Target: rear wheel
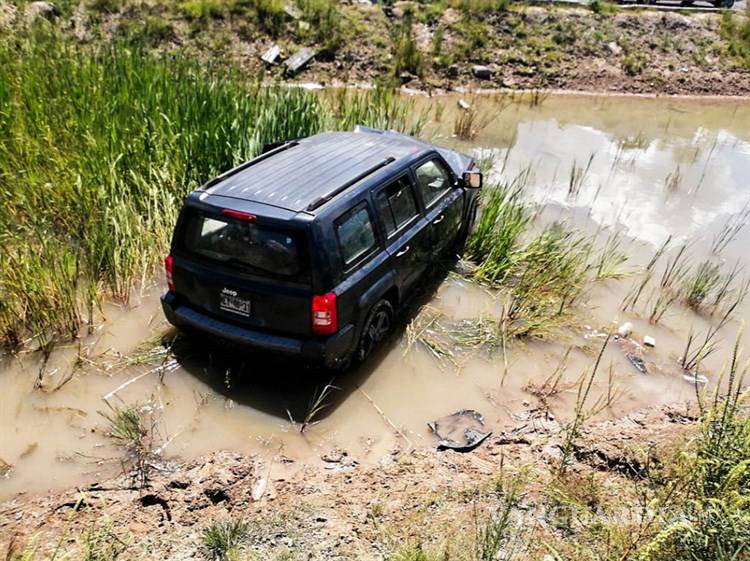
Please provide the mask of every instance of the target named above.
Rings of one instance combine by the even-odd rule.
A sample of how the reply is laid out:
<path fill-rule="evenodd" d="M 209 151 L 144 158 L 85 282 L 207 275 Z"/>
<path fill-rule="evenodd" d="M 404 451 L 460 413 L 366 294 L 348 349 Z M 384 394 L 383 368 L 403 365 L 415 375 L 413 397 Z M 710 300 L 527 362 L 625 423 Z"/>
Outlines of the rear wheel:
<path fill-rule="evenodd" d="M 387 300 L 383 299 L 375 304 L 371 309 L 365 322 L 358 344 L 355 357 L 358 362 L 364 361 L 387 335 L 390 331 L 393 323 L 393 307 Z"/>

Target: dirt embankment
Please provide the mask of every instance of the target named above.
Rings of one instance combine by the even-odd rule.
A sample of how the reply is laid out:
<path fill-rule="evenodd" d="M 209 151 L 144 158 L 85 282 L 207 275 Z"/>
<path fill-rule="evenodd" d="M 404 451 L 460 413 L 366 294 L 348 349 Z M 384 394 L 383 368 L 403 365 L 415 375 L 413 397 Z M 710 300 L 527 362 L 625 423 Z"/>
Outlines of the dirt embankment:
<path fill-rule="evenodd" d="M 293 472 L 283 456 L 265 459 L 220 452 L 190 463 L 167 465 L 155 473 L 149 487 L 139 490 L 128 488 L 129 478 L 123 477 L 43 498 L 19 497 L 0 505 L 0 555 L 10 548 L 20 551 L 33 544 L 37 551 L 80 551 L 93 530 L 103 530 L 128 559 L 183 559 L 200 556 L 201 533 L 212 521 L 243 518 L 249 525 L 248 558 L 271 559 L 384 559 L 401 544 L 412 543 L 428 549 L 451 543 L 456 550 L 469 547 L 485 514 L 497 511 L 508 492 L 508 481 L 523 479 L 521 501 L 512 508 L 517 529 L 523 532 L 528 558 L 542 558 L 544 541 L 575 526 L 570 516 L 632 516 L 622 508 L 638 509 L 636 490 L 650 468 L 695 426 L 684 408 L 666 407 L 633 414 L 621 420 L 594 424 L 584 429 L 572 448 L 571 464 L 564 478 L 555 475 L 566 435 L 552 416 L 532 409 L 517 417 L 517 426 L 493 436 L 473 453 L 437 452 L 426 450 L 394 450 L 375 467 L 362 468 L 347 453 L 322 458 L 319 466 L 303 466 Z M 582 503 L 584 514 L 565 506 Z M 568 529 L 559 526 L 563 518 Z"/>
<path fill-rule="evenodd" d="M 312 81 L 327 85 L 361 84 L 385 81 L 423 90 L 467 88 L 556 89 L 583 91 L 702 95 L 750 95 L 750 70 L 734 57 L 721 14 L 642 11 L 596 13 L 586 8 L 538 7 L 514 5 L 506 10 L 462 11 L 440 5 L 397 2 L 394 7 L 321 2 L 317 12 L 287 6 L 272 13 L 261 2 L 118 3 L 101 1 L 54 11 L 23 11 L 0 1 L 0 28 L 28 30 L 30 18 L 45 20 L 79 43 L 93 45 L 119 38 L 149 49 L 168 51 L 182 50 L 211 64 L 233 61 L 250 75 L 270 80 Z M 315 51 L 315 56 L 297 71 L 291 73 L 284 62 L 305 46 Z M 275 44 L 280 54 L 269 64 L 260 59 Z"/>

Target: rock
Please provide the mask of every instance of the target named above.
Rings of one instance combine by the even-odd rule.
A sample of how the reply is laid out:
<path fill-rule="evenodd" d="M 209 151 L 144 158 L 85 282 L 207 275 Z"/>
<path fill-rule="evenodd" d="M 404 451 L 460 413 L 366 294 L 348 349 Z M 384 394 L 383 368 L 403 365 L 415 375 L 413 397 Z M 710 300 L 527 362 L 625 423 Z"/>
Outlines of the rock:
<path fill-rule="evenodd" d="M 653 348 L 656 344 L 656 341 L 654 337 L 650 336 L 644 336 L 643 341 L 643 343 L 645 346 Z"/>
<path fill-rule="evenodd" d="M 276 44 L 274 44 L 270 47 L 269 47 L 261 57 L 262 61 L 270 65 L 274 64 L 277 60 L 281 52 L 281 48 Z"/>
<path fill-rule="evenodd" d="M 457 104 L 458 108 L 466 111 L 470 109 L 471 108 L 470 104 L 463 99 L 458 99 Z"/>
<path fill-rule="evenodd" d="M 288 59 L 285 61 L 288 71 L 292 74 L 296 73 L 312 59 L 315 55 L 315 51 L 308 47 L 304 47 L 298 51 Z"/>
<path fill-rule="evenodd" d="M 487 80 L 491 78 L 492 72 L 488 67 L 480 65 L 474 65 L 472 68 L 472 73 L 477 79 Z"/>
<path fill-rule="evenodd" d="M 71 21 L 73 29 L 73 34 L 79 42 L 85 43 L 90 41 L 92 38 L 92 34 L 90 30 L 90 19 L 86 7 L 83 3 L 78 5 L 73 14 Z"/>
<path fill-rule="evenodd" d="M 625 322 L 619 327 L 617 331 L 617 335 L 623 338 L 629 337 L 632 333 L 633 329 L 633 325 L 629 322 Z"/>
<path fill-rule="evenodd" d="M 296 20 L 301 18 L 302 13 L 298 7 L 293 4 L 289 3 L 284 6 L 283 11 L 292 18 Z"/>
<path fill-rule="evenodd" d="M 607 46 L 611 53 L 616 56 L 621 54 L 623 50 L 615 41 L 608 43 Z"/>
<path fill-rule="evenodd" d="M 414 12 L 415 2 L 407 0 L 402 1 L 394 2 L 392 12 L 394 16 L 400 18 L 404 16 L 408 12 Z"/>
<path fill-rule="evenodd" d="M 399 74 L 399 79 L 401 83 L 401 84 L 405 84 L 415 79 L 417 77 L 407 71 L 404 71 Z"/>
<path fill-rule="evenodd" d="M 14 5 L 2 2 L 4 3 L 0 3 L 0 29 L 5 28 L 9 28 L 16 22 L 17 16 L 17 9 Z"/>
<path fill-rule="evenodd" d="M 447 68 L 447 73 L 448 77 L 453 78 L 454 78 L 458 77 L 459 73 L 459 68 L 457 64 L 452 64 Z"/>
<path fill-rule="evenodd" d="M 252 501 L 259 501 L 263 496 L 267 488 L 268 484 L 268 477 L 262 477 L 257 480 L 253 486 L 252 493 Z"/>
<path fill-rule="evenodd" d="M 45 1 L 35 1 L 27 5 L 24 11 L 24 15 L 27 21 L 31 23 L 41 18 L 45 19 L 49 21 L 53 21 L 58 17 L 60 13 L 57 7 L 53 3 Z"/>

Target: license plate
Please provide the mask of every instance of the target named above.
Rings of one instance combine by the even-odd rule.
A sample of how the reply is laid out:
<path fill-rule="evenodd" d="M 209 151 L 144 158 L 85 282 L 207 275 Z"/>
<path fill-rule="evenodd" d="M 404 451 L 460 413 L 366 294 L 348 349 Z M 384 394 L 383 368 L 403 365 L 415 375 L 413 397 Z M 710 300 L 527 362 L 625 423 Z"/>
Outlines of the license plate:
<path fill-rule="evenodd" d="M 250 317 L 251 313 L 251 301 L 248 299 L 242 298 L 238 296 L 222 292 L 220 295 L 220 299 L 219 306 L 221 310 L 243 316 L 244 317 Z"/>

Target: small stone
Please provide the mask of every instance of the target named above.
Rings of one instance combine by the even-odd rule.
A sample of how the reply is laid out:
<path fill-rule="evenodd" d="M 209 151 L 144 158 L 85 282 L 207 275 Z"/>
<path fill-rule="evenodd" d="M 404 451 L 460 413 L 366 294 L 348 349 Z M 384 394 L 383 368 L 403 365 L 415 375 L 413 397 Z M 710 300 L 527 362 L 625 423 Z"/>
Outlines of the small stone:
<path fill-rule="evenodd" d="M 472 68 L 472 73 L 477 79 L 487 80 L 491 78 L 492 72 L 488 67 L 480 65 L 474 65 Z"/>
<path fill-rule="evenodd" d="M 272 46 L 267 49 L 261 58 L 264 62 L 270 65 L 275 63 L 279 56 L 281 52 L 281 48 L 277 44 L 273 44 Z"/>
<path fill-rule="evenodd" d="M 643 343 L 645 346 L 653 348 L 656 344 L 656 341 L 654 337 L 650 336 L 644 336 L 643 341 Z"/>
<path fill-rule="evenodd" d="M 523 400 L 522 405 L 524 407 L 528 407 L 530 406 L 530 402 L 527 400 Z"/>
<path fill-rule="evenodd" d="M 470 104 L 463 99 L 458 99 L 457 104 L 458 108 L 466 111 L 470 109 L 471 108 Z"/>
<path fill-rule="evenodd" d="M 283 10 L 287 15 L 296 20 L 301 18 L 302 14 L 301 10 L 295 5 L 289 3 L 284 6 Z"/>
<path fill-rule="evenodd" d="M 619 55 L 621 54 L 623 49 L 617 43 L 613 41 L 613 42 L 608 43 L 607 46 L 611 53 L 615 55 Z"/>
<path fill-rule="evenodd" d="M 35 1 L 27 5 L 24 11 L 24 14 L 28 22 L 32 22 L 40 18 L 43 18 L 52 21 L 58 17 L 60 13 L 57 7 L 50 2 L 44 1 Z"/>
<path fill-rule="evenodd" d="M 399 74 L 399 79 L 402 84 L 406 84 L 415 79 L 417 77 L 407 71 L 404 71 Z"/>
<path fill-rule="evenodd" d="M 618 328 L 617 333 L 618 336 L 625 338 L 629 337 L 632 333 L 633 329 L 633 325 L 629 322 L 625 322 Z"/>
<path fill-rule="evenodd" d="M 17 8 L 13 5 L 2 2 L 0 2 L 0 28 L 10 28 L 16 22 L 17 16 Z"/>
<path fill-rule="evenodd" d="M 285 62 L 289 72 L 293 74 L 297 72 L 315 56 L 315 52 L 311 48 L 305 47 L 298 51 L 288 59 Z"/>

